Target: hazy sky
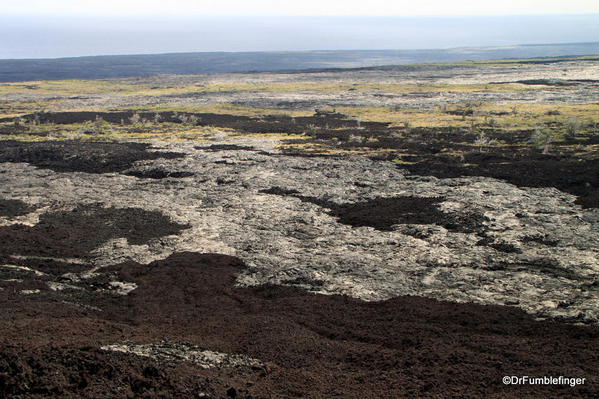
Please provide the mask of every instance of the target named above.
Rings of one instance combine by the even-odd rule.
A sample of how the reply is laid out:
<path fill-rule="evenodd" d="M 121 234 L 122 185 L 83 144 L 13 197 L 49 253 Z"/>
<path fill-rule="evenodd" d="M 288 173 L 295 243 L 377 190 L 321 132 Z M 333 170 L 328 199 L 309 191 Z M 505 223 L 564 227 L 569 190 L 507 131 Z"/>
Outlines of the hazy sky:
<path fill-rule="evenodd" d="M 47 58 L 88 55 L 220 51 L 348 50 L 357 49 L 413 49 L 546 43 L 599 42 L 599 0 L 394 0 L 298 0 L 291 2 L 268 0 L 245 1 L 236 0 L 0 0 L 0 58 Z"/>
<path fill-rule="evenodd" d="M 556 14 L 580 14 L 599 13 L 599 0 L 495 0 L 491 1 L 461 0 L 303 0 L 290 1 L 268 0 L 92 0 L 2 0 L 2 13 L 27 15 L 38 14 L 58 14 L 119 15 L 123 16 L 136 15 L 239 15 L 389 15 L 403 16 L 424 15 L 489 15 Z"/>

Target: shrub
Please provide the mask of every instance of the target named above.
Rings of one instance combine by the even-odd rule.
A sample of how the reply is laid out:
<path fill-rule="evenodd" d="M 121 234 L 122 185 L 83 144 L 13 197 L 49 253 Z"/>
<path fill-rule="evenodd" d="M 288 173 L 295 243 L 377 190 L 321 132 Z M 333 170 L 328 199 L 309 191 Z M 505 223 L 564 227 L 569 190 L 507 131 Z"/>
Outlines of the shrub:
<path fill-rule="evenodd" d="M 548 128 L 544 128 L 536 127 L 531 139 L 534 145 L 538 148 L 543 150 L 543 154 L 549 154 L 550 144 L 556 141 L 557 135 L 552 130 Z"/>
<path fill-rule="evenodd" d="M 479 151 L 483 152 L 482 151 L 483 147 L 487 147 L 496 144 L 496 140 L 492 139 L 486 135 L 483 131 L 479 130 L 478 132 L 479 132 L 477 137 L 474 142 L 474 144 L 479 146 Z"/>
<path fill-rule="evenodd" d="M 366 139 L 365 137 L 351 134 L 348 137 L 348 142 L 353 143 L 363 143 Z"/>
<path fill-rule="evenodd" d="M 140 123 L 141 121 L 141 117 L 138 113 L 134 113 L 129 119 L 129 121 L 132 125 L 136 125 Z"/>
<path fill-rule="evenodd" d="M 573 138 L 578 134 L 582 124 L 578 119 L 574 118 L 569 118 L 564 125 L 565 131 L 565 136 L 568 138 Z"/>

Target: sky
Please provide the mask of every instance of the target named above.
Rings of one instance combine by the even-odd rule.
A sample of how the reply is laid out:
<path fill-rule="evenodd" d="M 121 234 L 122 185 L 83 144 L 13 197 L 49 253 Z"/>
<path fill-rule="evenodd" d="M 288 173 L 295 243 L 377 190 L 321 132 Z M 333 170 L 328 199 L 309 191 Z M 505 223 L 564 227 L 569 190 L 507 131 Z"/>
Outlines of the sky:
<path fill-rule="evenodd" d="M 257 15 L 346 15 L 365 16 L 369 15 L 396 16 L 501 15 L 580 14 L 599 13 L 599 0 L 499 0 L 495 1 L 451 0 L 304 0 L 296 1 L 260 0 L 97 0 L 2 0 L 2 13 L 6 15 L 113 15 L 126 16 L 149 15 L 179 15 L 183 16 L 196 15 Z"/>
<path fill-rule="evenodd" d="M 51 58 L 95 55 L 219 51 L 373 50 L 394 49 L 442 49 L 456 47 L 501 46 L 519 44 L 599 42 L 599 0 L 502 0 L 484 1 L 462 0 L 346 0 L 342 1 L 310 0 L 281 1 L 269 0 L 66 0 L 0 0 L 0 59 L 19 58 Z"/>

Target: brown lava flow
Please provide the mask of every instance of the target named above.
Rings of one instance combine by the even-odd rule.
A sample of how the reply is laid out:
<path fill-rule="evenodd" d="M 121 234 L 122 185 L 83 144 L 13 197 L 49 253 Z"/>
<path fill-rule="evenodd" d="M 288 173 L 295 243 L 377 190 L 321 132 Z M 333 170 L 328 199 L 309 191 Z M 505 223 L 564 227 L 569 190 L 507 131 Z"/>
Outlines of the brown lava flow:
<path fill-rule="evenodd" d="M 127 296 L 70 294 L 62 292 L 43 291 L 40 295 L 19 295 L 9 283 L 4 283 L 0 295 L 3 305 L 0 311 L 0 397 L 11 398 L 123 398 L 127 397 L 174 398 L 212 397 L 217 398 L 314 398 L 453 397 L 457 398 L 530 397 L 598 397 L 599 361 L 596 350 L 599 344 L 599 329 L 537 320 L 515 308 L 451 303 L 418 297 L 402 297 L 380 302 L 365 302 L 344 296 L 312 294 L 299 289 L 279 286 L 234 288 L 235 279 L 245 266 L 238 258 L 215 254 L 177 253 L 166 259 L 145 265 L 130 262 L 109 267 L 106 271 L 139 286 Z M 126 342 L 153 343 L 165 338 L 172 342 L 189 343 L 214 351 L 245 354 L 262 361 L 266 365 L 249 369 L 227 368 L 205 370 L 187 363 L 165 364 L 151 359 L 99 350 L 100 345 Z M 587 384 L 578 387 L 524 386 L 504 386 L 500 380 L 504 375 L 555 376 L 587 377 Z"/>
<path fill-rule="evenodd" d="M 130 262 L 103 268 L 101 276 L 79 284 L 77 290 L 51 291 L 47 282 L 61 282 L 64 274 L 85 271 L 87 266 L 51 258 L 82 258 L 110 238 L 123 237 L 138 245 L 185 229 L 152 211 L 79 206 L 74 212 L 44 214 L 37 226 L 10 225 L 0 228 L 0 264 L 27 266 L 45 273 L 42 277 L 17 269 L 2 273 L 0 295 L 0 398 L 355 398 L 480 398 L 599 397 L 599 328 L 538 320 L 513 307 L 450 303 L 419 297 L 401 297 L 379 302 L 366 302 L 339 295 L 321 295 L 281 286 L 235 288 L 236 277 L 246 267 L 240 259 L 218 254 L 179 253 L 147 265 Z M 181 155 L 147 152 L 144 145 L 89 143 L 3 143 L 0 162 L 26 162 L 58 171 L 123 172 L 138 160 Z M 261 367 L 204 369 L 185 362 L 175 364 L 99 349 L 103 345 L 129 342 L 143 344 L 160 342 L 163 338 L 175 343 L 189 343 L 208 350 L 248 355 L 265 363 Z M 411 198 L 377 199 L 365 204 L 340 205 L 275 189 L 271 194 L 292 195 L 328 208 L 332 214 L 351 225 L 362 225 L 376 206 L 391 206 L 395 222 L 439 221 L 450 227 L 463 221 L 439 220 L 434 198 L 416 202 Z M 539 169 L 520 175 L 515 168 L 505 179 L 527 185 L 553 186 L 588 197 L 598 185 L 594 160 L 555 164 L 556 155 L 547 162 L 540 154 L 531 160 Z M 415 135 L 392 142 L 378 141 L 378 147 L 403 148 L 419 154 L 412 172 L 441 175 L 457 164 L 439 151 L 440 142 L 418 142 Z M 586 377 L 585 386 L 503 386 L 502 377 L 508 375 Z M 343 130 L 349 123 L 331 117 L 296 119 L 294 126 L 325 121 L 333 129 L 314 132 L 314 140 L 326 140 L 325 134 L 347 136 L 349 131 L 383 135 L 385 127 L 370 126 L 365 130 Z M 480 165 L 515 163 L 513 156 L 493 150 L 492 154 L 469 153 L 467 157 L 481 157 L 473 174 L 494 175 L 494 170 Z M 105 288 L 114 280 L 137 284 L 137 288 L 124 297 Z M 0 207 L 8 217 L 26 213 L 24 203 L 3 201 Z M 267 120 L 260 126 L 249 120 L 230 119 L 231 126 L 242 122 L 256 130 L 284 123 Z M 377 228 L 386 230 L 388 220 L 373 218 Z M 151 171 L 140 177 L 161 178 L 161 171 Z M 439 169 L 424 170 L 426 162 L 442 164 Z M 476 232 L 479 221 L 475 217 L 469 229 Z M 456 131 L 456 143 L 468 137 Z M 28 295 L 19 292 L 26 289 L 40 292 Z M 47 257 L 22 259 L 13 255 Z M 351 147 L 358 144 L 343 142 L 339 145 Z"/>

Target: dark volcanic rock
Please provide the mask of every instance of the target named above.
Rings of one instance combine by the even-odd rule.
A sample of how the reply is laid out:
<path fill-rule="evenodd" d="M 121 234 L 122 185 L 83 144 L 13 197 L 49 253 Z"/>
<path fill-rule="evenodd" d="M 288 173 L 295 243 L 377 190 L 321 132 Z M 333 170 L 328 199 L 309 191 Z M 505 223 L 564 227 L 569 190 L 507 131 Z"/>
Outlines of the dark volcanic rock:
<path fill-rule="evenodd" d="M 140 178 L 161 179 L 170 178 L 181 178 L 193 176 L 194 174 L 190 172 L 176 171 L 169 171 L 164 169 L 158 168 L 151 169 L 133 170 L 124 172 L 125 175 L 132 176 Z"/>
<path fill-rule="evenodd" d="M 217 151 L 223 151 L 242 150 L 246 150 L 248 151 L 255 150 L 255 148 L 250 146 L 243 146 L 231 144 L 214 144 L 207 147 L 194 147 L 197 149 L 214 152 Z"/>
<path fill-rule="evenodd" d="M 444 159 L 440 157 L 433 158 L 411 165 L 401 165 L 400 167 L 417 175 L 432 176 L 443 178 L 448 178 L 464 176 L 486 176 L 504 180 L 521 187 L 554 187 L 566 192 L 579 196 L 577 203 L 586 208 L 599 208 L 599 159 L 562 159 L 558 156 L 545 155 L 532 153 L 516 155 L 511 158 L 503 157 L 495 159 L 488 157 L 482 159 L 478 154 L 474 153 L 467 156 L 465 160 L 471 166 L 464 166 L 454 160 Z"/>
<path fill-rule="evenodd" d="M 260 191 L 267 194 L 286 195 L 296 197 L 303 201 L 312 203 L 329 209 L 332 215 L 336 216 L 341 223 L 353 226 L 369 226 L 382 231 L 392 231 L 395 224 L 435 224 L 440 225 L 452 231 L 469 232 L 476 232 L 484 229 L 483 222 L 485 218 L 477 214 L 462 215 L 445 213 L 435 206 L 444 200 L 443 198 L 407 197 L 376 198 L 367 201 L 345 204 L 339 204 L 318 198 L 299 195 L 296 190 L 288 190 L 276 187 Z"/>
<path fill-rule="evenodd" d="M 29 143 L 14 141 L 4 141 L 0 150 L 0 162 L 23 162 L 32 164 L 40 168 L 50 169 L 57 172 L 76 172 L 98 173 L 117 172 L 130 168 L 135 161 L 150 160 L 161 158 L 173 159 L 183 157 L 183 154 L 175 153 L 151 152 L 147 151 L 150 145 L 138 143 L 107 143 L 85 142 L 55 142 Z"/>
<path fill-rule="evenodd" d="M 216 392 L 227 390 L 224 385 L 217 390 L 213 389 L 219 385 L 207 377 L 199 376 L 188 370 L 161 365 L 149 359 L 137 358 L 117 353 L 105 352 L 93 347 L 73 348 L 60 347 L 37 349 L 25 349 L 12 346 L 0 351 L 0 397 L 5 398 L 92 398 L 96 399 L 133 397 L 156 398 L 178 397 L 183 398 L 193 398 L 202 393 L 212 398 L 225 397 Z"/>
<path fill-rule="evenodd" d="M 22 201 L 18 200 L 9 200 L 0 198 L 0 216 L 5 216 L 9 217 L 20 216 L 24 215 L 32 211 L 32 207 Z"/>
<path fill-rule="evenodd" d="M 136 208 L 104 208 L 98 205 L 82 205 L 68 212 L 55 212 L 42 215 L 38 224 L 32 227 L 18 224 L 0 227 L 0 253 L 5 254 L 57 256 L 64 257 L 80 257 L 107 241 L 114 238 L 126 238 L 130 244 L 141 245 L 155 238 L 177 233 L 187 227 L 173 222 L 161 213 L 148 211 Z"/>
<path fill-rule="evenodd" d="M 112 395 L 158 397 L 186 397 L 191 388 L 209 393 L 207 397 L 221 398 L 236 389 L 237 397 L 318 398 L 444 397 L 467 398 L 512 397 L 528 398 L 549 397 L 593 397 L 597 396 L 599 329 L 538 320 L 515 308 L 452 303 L 410 296 L 369 303 L 343 296 L 311 294 L 296 288 L 266 285 L 252 288 L 234 288 L 235 277 L 246 266 L 237 258 L 215 254 L 177 253 L 166 259 L 143 265 L 132 262 L 110 267 L 109 271 L 138 286 L 131 294 L 101 305 L 103 311 L 95 314 L 48 298 L 35 301 L 7 290 L 0 291 L 0 297 L 6 305 L 0 309 L 0 391 L 6 397 L 67 397 L 98 398 Z M 160 341 L 164 336 L 172 342 L 185 342 L 219 352 L 245 354 L 267 365 L 252 369 L 218 367 L 211 369 L 157 362 L 151 358 L 94 350 L 105 343 L 136 342 L 142 344 Z M 559 375 L 588 378 L 586 384 L 576 387 L 554 386 L 503 386 L 501 378 L 506 375 Z"/>

